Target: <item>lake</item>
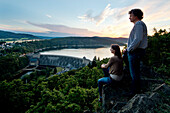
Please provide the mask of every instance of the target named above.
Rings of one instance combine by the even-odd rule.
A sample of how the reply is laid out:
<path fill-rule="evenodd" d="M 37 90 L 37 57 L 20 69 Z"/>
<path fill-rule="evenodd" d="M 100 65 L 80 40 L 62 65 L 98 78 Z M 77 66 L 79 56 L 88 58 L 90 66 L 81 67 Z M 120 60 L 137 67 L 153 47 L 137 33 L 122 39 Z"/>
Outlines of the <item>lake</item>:
<path fill-rule="evenodd" d="M 81 58 L 83 58 L 85 55 L 86 59 L 94 60 L 93 59 L 95 55 L 97 58 L 99 57 L 101 61 L 103 58 L 109 58 L 114 55 L 110 52 L 110 47 L 107 48 L 97 48 L 93 49 L 95 48 L 89 49 L 90 48 L 86 49 L 82 48 L 84 49 L 68 49 L 56 50 L 52 50 L 48 51 L 40 52 L 40 54 L 49 55 L 58 55 L 71 56 Z M 120 46 L 121 51 L 124 47 L 125 46 Z"/>

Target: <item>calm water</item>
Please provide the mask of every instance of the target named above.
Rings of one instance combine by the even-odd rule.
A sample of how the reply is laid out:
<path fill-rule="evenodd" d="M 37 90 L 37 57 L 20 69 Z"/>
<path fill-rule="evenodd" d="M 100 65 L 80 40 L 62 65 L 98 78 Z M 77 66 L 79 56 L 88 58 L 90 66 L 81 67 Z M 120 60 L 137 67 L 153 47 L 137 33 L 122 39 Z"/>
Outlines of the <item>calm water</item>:
<path fill-rule="evenodd" d="M 99 56 L 101 60 L 104 58 L 109 58 L 114 55 L 110 52 L 110 48 L 98 48 L 96 49 L 69 49 L 55 50 L 40 52 L 40 54 L 53 55 L 59 55 L 70 56 L 82 58 L 85 56 L 87 59 L 93 60 L 94 56 L 97 56 L 97 59 Z M 121 46 L 120 49 L 122 50 L 124 46 Z"/>

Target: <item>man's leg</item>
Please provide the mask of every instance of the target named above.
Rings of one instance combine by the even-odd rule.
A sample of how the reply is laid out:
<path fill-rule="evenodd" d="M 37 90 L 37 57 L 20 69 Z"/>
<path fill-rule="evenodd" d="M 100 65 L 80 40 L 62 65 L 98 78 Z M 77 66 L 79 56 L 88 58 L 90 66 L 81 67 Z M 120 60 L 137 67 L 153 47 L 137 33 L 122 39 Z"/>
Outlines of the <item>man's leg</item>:
<path fill-rule="evenodd" d="M 135 82 L 136 89 L 136 93 L 140 93 L 141 88 L 141 84 L 140 75 L 141 74 L 140 69 L 140 63 L 142 59 L 145 54 L 145 50 L 143 49 L 141 50 L 139 50 L 136 54 L 136 63 L 135 68 L 136 66 L 136 76 L 137 74 L 136 79 L 136 84 Z"/>
<path fill-rule="evenodd" d="M 137 84 L 138 86 L 137 82 L 140 82 L 140 74 L 139 76 L 140 72 L 139 74 L 140 66 L 140 60 L 139 60 L 137 55 L 134 53 L 128 53 L 129 67 L 130 74 L 132 78 L 131 91 L 132 94 L 135 94 L 137 90 Z"/>
<path fill-rule="evenodd" d="M 125 64 L 125 66 L 123 70 L 126 77 L 130 78 L 129 65 L 128 56 L 127 49 L 123 54 L 123 60 Z"/>
<path fill-rule="evenodd" d="M 140 86 L 141 88 L 140 83 L 140 62 L 142 58 L 145 54 L 145 50 L 144 49 L 142 50 L 138 50 L 138 51 L 134 53 L 130 53 L 128 52 L 129 67 L 130 72 L 132 79 L 131 91 L 132 93 L 136 93 L 140 92 Z"/>
<path fill-rule="evenodd" d="M 140 59 L 141 61 L 140 56 L 138 56 L 135 61 L 136 61 L 136 66 L 135 64 L 136 70 L 136 78 L 134 86 L 135 84 L 135 93 L 140 93 L 140 87 L 141 89 L 140 83 L 141 85 L 140 80 Z"/>
<path fill-rule="evenodd" d="M 127 49 L 123 54 L 123 60 L 125 64 L 125 69 L 129 70 L 129 66 L 128 57 Z"/>

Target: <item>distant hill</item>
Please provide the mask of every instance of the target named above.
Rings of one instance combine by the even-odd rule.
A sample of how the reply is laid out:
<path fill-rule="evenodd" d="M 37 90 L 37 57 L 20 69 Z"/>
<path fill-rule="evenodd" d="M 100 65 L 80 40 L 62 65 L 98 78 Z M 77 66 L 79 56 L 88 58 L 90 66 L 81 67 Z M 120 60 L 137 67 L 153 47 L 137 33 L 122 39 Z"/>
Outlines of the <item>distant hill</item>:
<path fill-rule="evenodd" d="M 127 43 L 128 39 L 129 38 L 113 38 L 114 40 L 118 42 Z"/>
<path fill-rule="evenodd" d="M 41 39 L 48 39 L 61 38 L 66 38 L 64 37 L 55 37 L 43 36 L 39 36 L 35 35 Z"/>
<path fill-rule="evenodd" d="M 127 43 L 128 38 L 120 38 L 122 37 L 118 38 L 114 38 L 106 37 L 101 37 L 95 36 L 92 38 L 97 38 L 107 40 L 114 41 L 122 43 L 125 43 L 123 44 Z M 40 36 L 36 36 L 39 37 L 41 39 L 50 39 L 63 38 L 72 38 L 70 37 L 54 37 Z M 81 38 L 85 38 L 85 37 L 73 36 L 71 37 L 74 37 L 79 38 L 77 37 Z M 86 38 L 87 38 L 88 37 L 86 37 Z"/>
<path fill-rule="evenodd" d="M 127 43 L 128 39 L 129 38 L 123 38 L 119 37 L 121 38 L 115 38 L 105 37 L 101 37 L 99 38 L 104 39 L 114 41 L 122 43 Z"/>
<path fill-rule="evenodd" d="M 12 39 L 10 40 L 15 39 L 13 40 L 18 39 L 40 39 L 38 37 L 30 34 L 18 33 L 11 32 L 7 31 L 4 31 L 0 30 L 0 39 Z"/>
<path fill-rule="evenodd" d="M 78 49 L 79 48 L 95 48 L 106 47 L 110 47 L 111 44 L 119 44 L 121 46 L 125 46 L 125 44 L 124 43 L 113 41 L 115 40 L 110 38 L 96 37 L 66 37 L 62 38 L 58 38 L 43 40 L 36 41 L 25 43 L 20 44 L 24 46 L 27 48 L 31 51 L 39 52 L 40 51 L 54 50 L 59 49 L 74 48 Z"/>
<path fill-rule="evenodd" d="M 56 37 L 56 38 L 60 37 L 64 37 L 75 36 L 79 36 L 77 35 L 66 33 L 54 32 L 50 31 L 40 32 L 31 32 L 27 31 L 29 32 L 21 31 L 15 31 L 15 33 L 22 33 L 27 34 L 31 34 L 38 37 L 45 39 L 51 39 Z"/>
<path fill-rule="evenodd" d="M 126 44 L 117 40 L 116 42 L 115 39 L 111 38 L 103 37 L 67 37 L 63 38 L 55 38 L 44 42 L 46 42 L 51 43 L 49 44 L 54 46 L 57 45 L 68 45 L 72 46 L 70 45 L 81 46 L 79 45 L 88 46 L 110 46 L 112 44 L 118 44 L 123 46 L 124 45 Z"/>
<path fill-rule="evenodd" d="M 60 45 L 89 45 L 87 44 L 91 45 L 95 44 L 96 45 L 105 45 L 103 46 L 109 45 L 114 43 L 119 44 L 121 45 L 126 43 L 127 42 L 127 38 L 118 38 L 102 37 L 95 36 L 93 37 L 82 37 L 78 36 L 66 37 L 56 37 L 58 36 L 54 37 L 42 36 L 37 36 L 31 34 L 31 33 L 29 34 L 21 32 L 23 33 L 15 33 L 13 32 L 0 30 L 0 39 L 11 40 L 19 40 L 23 39 L 27 40 L 32 39 L 50 39 L 50 42 L 51 44 L 54 43 L 53 45 L 59 44 Z"/>

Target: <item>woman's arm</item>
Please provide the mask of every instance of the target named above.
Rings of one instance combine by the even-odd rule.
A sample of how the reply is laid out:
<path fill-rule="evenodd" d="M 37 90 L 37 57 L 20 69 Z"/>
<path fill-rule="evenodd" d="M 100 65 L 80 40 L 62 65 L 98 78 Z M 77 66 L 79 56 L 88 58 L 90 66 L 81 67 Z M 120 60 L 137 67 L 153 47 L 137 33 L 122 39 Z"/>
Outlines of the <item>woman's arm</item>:
<path fill-rule="evenodd" d="M 101 68 L 106 68 L 105 65 L 107 64 L 103 64 L 102 63 Z"/>
<path fill-rule="evenodd" d="M 101 68 L 107 68 L 111 66 L 111 65 L 114 61 L 114 57 L 111 57 L 108 62 L 107 64 L 103 64 L 102 63 Z"/>

